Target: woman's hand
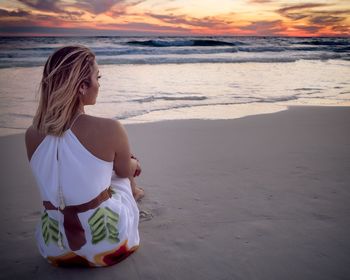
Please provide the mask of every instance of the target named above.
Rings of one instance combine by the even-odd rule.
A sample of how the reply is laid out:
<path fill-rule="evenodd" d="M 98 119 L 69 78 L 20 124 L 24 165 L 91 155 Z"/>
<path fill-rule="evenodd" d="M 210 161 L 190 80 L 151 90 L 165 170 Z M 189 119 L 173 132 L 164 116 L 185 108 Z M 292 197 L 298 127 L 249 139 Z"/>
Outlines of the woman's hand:
<path fill-rule="evenodd" d="M 133 177 L 136 177 L 140 175 L 142 170 L 140 164 L 138 160 L 134 158 L 131 159 L 132 165 L 132 167 L 134 171 L 133 173 Z"/>
<path fill-rule="evenodd" d="M 134 172 L 134 177 L 136 177 L 140 175 L 142 170 L 139 162 L 137 160 L 137 167 L 135 173 Z"/>

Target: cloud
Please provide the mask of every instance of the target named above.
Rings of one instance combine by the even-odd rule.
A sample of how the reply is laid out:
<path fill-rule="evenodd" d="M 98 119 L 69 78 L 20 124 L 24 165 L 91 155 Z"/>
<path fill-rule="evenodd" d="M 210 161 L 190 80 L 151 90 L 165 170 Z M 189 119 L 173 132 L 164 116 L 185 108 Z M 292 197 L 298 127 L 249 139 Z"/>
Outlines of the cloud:
<path fill-rule="evenodd" d="M 172 8 L 167 8 L 163 11 L 168 12 L 173 12 L 178 11 L 182 8 L 178 7 L 170 7 Z"/>
<path fill-rule="evenodd" d="M 336 25 L 338 26 L 334 26 L 333 25 L 332 30 L 336 32 L 340 32 L 341 34 L 342 35 L 349 36 L 350 32 L 350 27 L 345 25 Z"/>
<path fill-rule="evenodd" d="M 84 10 L 97 15 L 98 14 L 109 12 L 113 13 L 113 9 L 116 5 L 118 7 L 117 12 L 119 15 L 121 11 L 125 12 L 126 8 L 126 7 L 135 6 L 147 0 L 81 0 L 70 6 L 75 7 Z"/>
<path fill-rule="evenodd" d="M 38 26 L 32 25 L 28 24 L 24 26 L 20 25 L 8 26 L 0 26 L 0 34 L 9 34 L 14 35 L 12 34 L 29 35 L 42 35 L 71 36 L 106 36 L 121 35 L 125 35 L 130 34 L 126 31 L 104 30 L 96 30 L 89 28 L 74 28 L 56 27 Z"/>
<path fill-rule="evenodd" d="M 26 17 L 16 18 L 12 20 L 8 20 L 1 18 L 0 19 L 0 24 L 2 27 L 19 26 L 47 26 L 48 28 L 55 27 L 53 26 L 59 27 L 63 25 L 69 21 L 66 21 L 61 18 L 63 17 L 58 17 L 50 15 L 44 14 L 38 14 L 34 15 L 30 15 Z"/>
<path fill-rule="evenodd" d="M 59 13 L 64 12 L 64 10 L 58 6 L 61 4 L 60 0 L 17 0 L 20 2 L 31 8 L 33 8 L 41 11 L 54 12 Z"/>
<path fill-rule="evenodd" d="M 250 3 L 254 4 L 258 4 L 269 3 L 274 2 L 274 0 L 249 0 Z"/>
<path fill-rule="evenodd" d="M 322 28 L 323 27 L 318 26 L 314 26 L 310 25 L 307 26 L 303 25 L 294 25 L 293 28 L 296 29 L 300 30 L 305 31 L 311 34 L 315 34 L 319 33 Z"/>
<path fill-rule="evenodd" d="M 182 33 L 184 34 L 190 32 L 191 30 L 186 28 L 174 26 L 174 27 L 170 26 L 166 26 L 162 25 L 152 24 L 141 22 L 129 22 L 131 23 L 119 24 L 106 24 L 100 25 L 101 28 L 108 29 L 112 29 L 116 28 L 120 30 L 128 30 L 146 32 L 163 32 L 178 33 Z"/>
<path fill-rule="evenodd" d="M 116 5 L 129 6 L 134 6 L 146 0 L 80 0 L 73 3 L 64 2 L 63 0 L 17 0 L 20 2 L 33 9 L 41 11 L 59 13 L 59 14 L 63 13 L 68 14 L 73 16 L 75 12 L 70 12 L 64 9 L 67 8 L 74 8 L 89 12 L 95 15 L 105 13 L 109 11 Z"/>
<path fill-rule="evenodd" d="M 298 24 L 293 26 L 293 28 L 307 32 L 311 35 L 328 33 L 327 28 L 337 32 L 343 32 L 343 30 L 346 30 L 346 27 L 332 29 L 337 26 L 345 26 L 341 24 L 344 23 L 347 17 L 350 12 L 349 10 L 333 10 L 329 9 L 325 10 L 321 10 L 317 9 L 331 6 L 331 4 L 311 3 L 306 3 L 304 4 L 289 6 L 277 10 L 277 12 L 283 16 L 296 21 L 303 19 L 304 25 Z"/>
<path fill-rule="evenodd" d="M 83 0 L 74 4 L 73 6 L 87 11 L 94 14 L 100 14 L 108 11 L 116 4 L 122 2 L 122 0 Z"/>
<path fill-rule="evenodd" d="M 176 15 L 172 14 L 166 15 L 149 13 L 145 13 L 145 15 L 159 20 L 165 23 L 175 25 L 180 25 L 178 24 L 186 25 L 190 27 L 192 27 L 199 28 L 197 27 L 205 28 L 226 29 L 231 28 L 230 24 L 233 22 L 217 17 L 210 17 L 196 18 L 184 15 Z M 229 14 L 232 16 L 233 14 L 234 13 Z"/>
<path fill-rule="evenodd" d="M 46 13 L 35 13 L 35 14 L 25 11 L 21 10 L 13 11 L 8 11 L 0 8 L 0 26 L 5 27 L 18 26 L 45 26 L 49 28 L 54 27 L 60 27 L 67 26 L 78 27 L 84 25 L 88 25 L 89 23 L 81 18 L 82 12 L 76 11 L 66 11 L 57 15 L 50 14 Z M 9 16 L 11 18 L 9 21 Z"/>
<path fill-rule="evenodd" d="M 195 20 L 187 19 L 187 17 L 183 15 L 175 15 L 171 14 L 169 15 L 165 15 L 149 13 L 145 13 L 145 15 L 159 20 L 166 23 L 174 24 L 178 24 L 193 25 Z"/>
<path fill-rule="evenodd" d="M 313 8 L 320 7 L 329 6 L 329 4 L 313 3 L 304 3 L 306 4 L 302 4 L 290 6 L 285 7 L 278 10 L 281 14 L 284 14 L 290 12 L 290 11 L 301 10 Z"/>
<path fill-rule="evenodd" d="M 57 18 L 53 17 L 51 18 L 56 21 L 60 21 L 60 17 L 62 19 L 66 19 L 75 20 L 82 16 L 84 13 L 81 11 L 69 11 L 64 9 L 65 7 L 69 7 L 70 6 L 65 4 L 60 0 L 17 0 L 29 7 L 36 10 L 44 12 L 49 12 L 58 14 Z M 23 16 L 30 16 L 34 19 L 35 17 L 40 18 L 40 14 L 34 15 L 35 14 L 31 14 L 27 14 Z"/>
<path fill-rule="evenodd" d="M 260 21 L 252 22 L 248 25 L 240 27 L 240 30 L 247 31 L 252 31 L 257 35 L 271 36 L 272 35 L 279 35 L 287 29 L 283 26 L 283 22 L 280 20 L 276 20 L 274 21 Z"/>
<path fill-rule="evenodd" d="M 130 32 L 134 34 L 177 34 L 181 35 L 194 34 L 256 35 L 267 36 L 293 35 L 301 36 L 332 34 L 349 36 L 349 25 L 346 21 L 350 12 L 349 8 L 341 10 L 336 4 L 310 3 L 311 0 L 307 3 L 283 6 L 274 11 L 284 18 L 280 20 L 270 20 L 254 21 L 242 26 L 242 21 L 236 21 L 236 13 L 219 14 L 215 16 L 197 17 L 193 14 L 184 14 L 175 6 L 165 9 L 161 12 L 157 12 L 153 9 L 147 10 L 133 9 L 131 8 L 147 0 L 42 0 L 16 0 L 30 8 L 11 10 L 0 7 L 0 27 L 18 29 L 22 26 L 24 32 L 29 32 L 30 27 L 40 31 L 52 30 L 53 34 L 69 34 L 80 31 L 84 34 L 120 34 Z M 257 4 L 272 3 L 277 3 L 277 0 L 246 0 L 246 2 Z M 105 14 L 97 21 L 91 19 L 101 14 Z M 91 33 L 87 31 L 90 26 Z"/>
<path fill-rule="evenodd" d="M 20 10 L 10 11 L 4 9 L 0 9 L 0 17 L 25 17 L 30 15 L 30 13 L 24 10 Z"/>
<path fill-rule="evenodd" d="M 77 11 L 65 11 L 65 13 L 73 16 L 82 16 L 84 13 L 85 12 Z"/>
<path fill-rule="evenodd" d="M 277 10 L 278 13 L 283 16 L 293 20 L 299 20 L 305 18 L 309 16 L 309 10 L 315 8 L 329 6 L 328 4 L 312 3 L 304 3 L 306 4 L 302 4 L 284 7 Z M 301 12 L 298 11 L 303 11 Z"/>
<path fill-rule="evenodd" d="M 313 24 L 320 25 L 333 25 L 338 23 L 346 19 L 346 17 L 340 17 L 328 15 L 329 16 L 315 16 L 311 17 L 309 21 Z"/>

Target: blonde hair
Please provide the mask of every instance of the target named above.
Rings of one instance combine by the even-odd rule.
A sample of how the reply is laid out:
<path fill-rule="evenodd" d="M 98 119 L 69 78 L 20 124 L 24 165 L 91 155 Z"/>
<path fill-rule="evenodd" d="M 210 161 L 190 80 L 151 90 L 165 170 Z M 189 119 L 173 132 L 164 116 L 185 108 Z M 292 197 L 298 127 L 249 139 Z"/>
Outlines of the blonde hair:
<path fill-rule="evenodd" d="M 40 86 L 40 98 L 38 108 L 33 120 L 33 125 L 40 133 L 58 136 L 62 135 L 68 128 L 79 106 L 79 88 L 84 82 L 88 88 L 90 86 L 95 56 L 90 49 L 84 46 L 75 45 L 63 47 L 57 50 L 50 56 L 45 64 L 42 78 Z"/>

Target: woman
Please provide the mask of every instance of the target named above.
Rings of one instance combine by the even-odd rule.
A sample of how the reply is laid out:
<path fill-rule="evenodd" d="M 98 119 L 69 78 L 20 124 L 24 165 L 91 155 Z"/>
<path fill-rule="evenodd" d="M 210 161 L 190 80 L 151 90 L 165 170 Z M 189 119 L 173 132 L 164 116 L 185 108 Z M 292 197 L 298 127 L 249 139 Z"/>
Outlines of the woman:
<path fill-rule="evenodd" d="M 143 190 L 136 186 L 134 179 L 142 171 L 138 162 L 131 154 L 127 135 L 124 128 L 118 121 L 90 116 L 84 113 L 84 106 L 95 104 L 99 88 L 99 72 L 95 57 L 91 50 L 83 46 L 69 46 L 59 49 L 50 56 L 45 64 L 41 85 L 41 94 L 38 108 L 31 127 L 26 132 L 26 144 L 29 161 L 43 201 L 43 210 L 41 220 L 35 233 L 40 253 L 55 266 L 67 265 L 108 266 L 116 263 L 128 256 L 138 248 L 139 244 L 138 224 L 139 220 L 139 212 L 135 201 L 143 197 Z"/>

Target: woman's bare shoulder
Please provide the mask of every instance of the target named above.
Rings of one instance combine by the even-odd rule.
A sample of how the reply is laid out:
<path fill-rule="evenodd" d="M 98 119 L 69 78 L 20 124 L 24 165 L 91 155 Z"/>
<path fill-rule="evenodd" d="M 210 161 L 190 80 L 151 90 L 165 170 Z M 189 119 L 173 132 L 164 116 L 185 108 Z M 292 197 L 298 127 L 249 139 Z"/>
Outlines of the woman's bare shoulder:
<path fill-rule="evenodd" d="M 82 115 L 77 121 L 73 128 L 73 132 L 78 138 L 83 145 L 91 152 L 98 157 L 103 159 L 109 161 L 113 160 L 115 152 L 120 145 L 120 141 L 123 141 L 124 132 L 122 124 L 117 120 L 106 118 L 97 117 L 89 115 Z"/>
<path fill-rule="evenodd" d="M 30 126 L 26 131 L 25 135 L 25 139 L 26 143 L 41 142 L 41 140 L 45 138 L 45 135 L 41 134 L 32 126 Z"/>
<path fill-rule="evenodd" d="M 25 140 L 27 152 L 27 155 L 29 160 L 36 149 L 44 139 L 45 137 L 45 135 L 41 134 L 32 126 L 30 126 L 26 131 L 25 136 Z"/>
<path fill-rule="evenodd" d="M 117 120 L 109 118 L 98 117 L 89 115 L 85 115 L 80 119 L 82 119 L 79 125 L 88 127 L 93 128 L 96 132 L 96 130 L 100 132 L 105 133 L 103 132 L 110 134 L 118 133 L 119 130 L 123 128 L 122 124 Z"/>

